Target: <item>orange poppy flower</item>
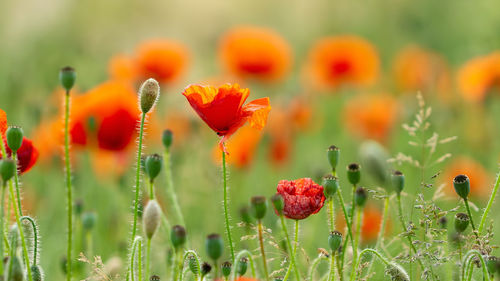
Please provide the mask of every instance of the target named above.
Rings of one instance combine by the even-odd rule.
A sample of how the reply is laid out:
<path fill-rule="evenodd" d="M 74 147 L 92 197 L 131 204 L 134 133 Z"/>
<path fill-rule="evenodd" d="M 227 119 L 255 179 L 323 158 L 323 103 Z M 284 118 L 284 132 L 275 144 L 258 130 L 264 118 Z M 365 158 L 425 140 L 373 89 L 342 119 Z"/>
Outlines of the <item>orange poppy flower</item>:
<path fill-rule="evenodd" d="M 182 94 L 186 97 L 192 107 L 203 121 L 222 138 L 220 143 L 222 146 L 225 140 L 248 121 L 253 128 L 262 129 L 265 125 L 267 121 L 267 117 L 271 107 L 269 103 L 269 98 L 261 98 L 253 101 L 245 105 L 243 105 L 249 95 L 249 89 L 245 88 L 242 90 L 238 84 L 226 84 L 219 87 L 195 85 L 191 85 L 186 88 Z"/>
<path fill-rule="evenodd" d="M 186 69 L 188 61 L 188 52 L 186 47 L 178 42 L 162 39 L 154 39 L 141 43 L 137 49 L 136 61 L 140 79 L 154 78 L 161 83 L 166 83 L 175 81 Z"/>
<path fill-rule="evenodd" d="M 7 120 L 6 113 L 2 110 L 0 108 L 0 135 L 3 135 L 7 129 Z"/>
<path fill-rule="evenodd" d="M 365 138 L 374 139 L 381 142 L 384 142 L 393 128 L 397 119 L 398 109 L 398 104 L 395 98 L 386 94 L 380 94 L 378 95 L 359 95 L 348 101 L 343 110 L 343 118 L 346 129 L 353 134 Z"/>
<path fill-rule="evenodd" d="M 273 31 L 265 28 L 245 26 L 235 28 L 227 32 L 223 37 L 221 41 L 219 51 L 221 61 L 227 70 L 238 77 L 245 78 L 254 78 L 266 81 L 273 81 L 282 79 L 289 70 L 291 65 L 291 57 L 292 53 L 290 47 L 287 43 L 280 35 Z"/>
<path fill-rule="evenodd" d="M 308 60 L 305 68 L 307 81 L 316 87 L 326 89 L 339 87 L 344 85 L 365 86 L 373 84 L 376 80 L 379 74 L 379 59 L 376 49 L 367 41 L 359 37 L 346 35 L 347 36 L 327 37 L 320 40 L 313 46 L 309 53 Z"/>
<path fill-rule="evenodd" d="M 458 82 L 460 90 L 463 96 L 467 101 L 476 102 L 484 101 L 489 93 L 495 90 L 500 92 L 500 52 L 496 52 L 491 54 L 473 59 L 468 62 L 459 70 L 458 77 Z"/>
<path fill-rule="evenodd" d="M 121 80 L 131 82 L 135 82 L 138 76 L 136 63 L 134 59 L 128 56 L 123 54 L 118 55 L 114 56 L 110 59 L 108 67 L 108 72 L 112 80 Z"/>
<path fill-rule="evenodd" d="M 470 158 L 462 156 L 463 157 L 458 157 L 445 168 L 441 177 L 442 183 L 446 185 L 445 190 L 446 194 L 453 196 L 458 196 L 455 191 L 452 183 L 455 176 L 460 174 L 464 174 L 468 176 L 470 180 L 470 196 L 477 198 L 488 196 L 490 188 L 489 184 L 491 183 L 491 176 L 480 163 Z"/>
<path fill-rule="evenodd" d="M 236 167 L 241 169 L 246 168 L 251 164 L 256 152 L 259 143 L 262 136 L 261 131 L 254 128 L 248 125 L 244 126 L 234 134 L 232 138 L 227 141 L 226 145 L 227 153 L 228 151 L 227 161 L 229 164 L 233 164 Z M 213 150 L 214 159 L 219 162 L 222 157 L 217 146 Z"/>
<path fill-rule="evenodd" d="M 289 113 L 287 110 L 278 107 L 270 113 L 269 120 L 269 125 L 267 129 L 269 131 L 270 139 L 270 145 L 269 156 L 273 164 L 280 166 L 288 162 L 291 152 L 293 144 L 293 128 L 289 126 L 290 119 Z"/>
<path fill-rule="evenodd" d="M 442 98 L 447 98 L 451 90 L 451 82 L 448 67 L 444 59 L 439 55 L 416 46 L 410 46 L 402 50 L 396 58 L 393 69 L 395 78 L 399 88 L 406 92 L 413 92 L 421 91 L 424 93 L 438 91 Z"/>
<path fill-rule="evenodd" d="M 367 204 L 363 210 L 362 222 L 361 231 L 361 237 L 362 243 L 371 243 L 375 241 L 378 237 L 380 230 L 381 223 L 382 219 L 382 213 L 379 208 L 372 204 Z M 342 230 L 346 226 L 344 217 L 343 213 L 338 213 L 336 217 Z M 384 235 L 388 235 L 390 232 L 392 227 L 389 219 L 387 219 L 386 222 Z M 352 227 L 355 229 L 355 226 Z"/>

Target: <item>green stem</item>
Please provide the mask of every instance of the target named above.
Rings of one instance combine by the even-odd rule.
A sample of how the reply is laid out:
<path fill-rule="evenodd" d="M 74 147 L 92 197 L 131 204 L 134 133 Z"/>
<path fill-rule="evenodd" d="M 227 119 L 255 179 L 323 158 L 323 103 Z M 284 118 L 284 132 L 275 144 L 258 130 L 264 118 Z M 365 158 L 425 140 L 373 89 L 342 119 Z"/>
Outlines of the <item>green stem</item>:
<path fill-rule="evenodd" d="M 375 250 L 378 250 L 382 242 L 385 231 L 385 227 L 386 223 L 388 210 L 389 206 L 389 196 L 387 193 L 386 196 L 384 200 L 384 206 L 380 228 L 378 235 L 377 240 L 375 247 Z M 369 276 L 374 262 L 372 258 L 371 261 L 367 271 L 366 276 Z"/>
<path fill-rule="evenodd" d="M 478 235 L 481 235 L 481 233 L 485 224 L 486 219 L 489 212 L 496 196 L 496 194 L 500 185 L 500 173 L 499 173 L 494 187 L 486 208 L 483 213 L 480 224 L 478 230 Z"/>
<path fill-rule="evenodd" d="M 155 199 L 154 188 L 154 183 L 151 179 L 149 182 L 149 194 L 150 200 L 154 200 Z"/>
<path fill-rule="evenodd" d="M 329 218 L 330 232 L 333 232 L 335 229 L 335 221 L 334 210 L 334 206 L 333 197 L 330 197 L 329 199 L 328 206 Z"/>
<path fill-rule="evenodd" d="M 263 235 L 263 229 L 262 222 L 259 218 L 258 225 L 258 234 L 259 242 L 261 253 L 263 264 L 263 266 L 265 277 L 266 280 L 269 281 L 269 274 L 268 270 L 267 263 L 264 246 Z"/>
<path fill-rule="evenodd" d="M 146 278 L 149 278 L 150 274 L 150 266 L 151 244 L 151 239 L 149 238 L 147 239 L 146 250 L 146 266 L 145 270 L 146 274 Z"/>
<path fill-rule="evenodd" d="M 29 221 L 32 227 L 33 231 L 33 237 L 34 241 L 33 250 L 33 265 L 37 265 L 37 261 L 38 245 L 38 230 L 35 222 L 31 217 L 27 216 L 24 216 L 20 218 L 20 221 L 27 220 Z"/>
<path fill-rule="evenodd" d="M 347 211 L 345 207 L 345 204 L 340 186 L 337 192 L 337 193 L 340 203 L 344 216 L 344 218 L 346 222 L 348 232 L 348 236 L 346 238 L 342 247 L 341 258 L 341 265 L 339 269 L 341 273 L 340 275 L 340 279 L 343 280 L 343 268 L 345 257 L 346 247 L 350 237 L 351 243 L 353 246 L 352 231 L 352 224 L 349 218 Z M 337 174 L 333 170 L 332 175 L 334 176 Z"/>
<path fill-rule="evenodd" d="M 361 208 L 357 208 L 356 211 L 356 221 L 355 226 L 356 224 L 356 229 L 354 235 L 353 254 L 353 260 L 356 260 L 357 258 L 357 251 L 359 243 L 361 226 L 362 222 L 361 221 L 362 214 L 362 210 Z M 355 267 L 353 267 L 351 271 L 351 280 L 353 280 L 353 276 L 356 275 L 356 270 L 357 266 Z"/>
<path fill-rule="evenodd" d="M 179 204 L 176 193 L 174 189 L 173 182 L 172 171 L 170 157 L 170 152 L 168 148 L 164 150 L 164 158 L 163 156 L 165 168 L 167 180 L 167 193 L 170 203 L 173 207 L 177 217 L 179 219 L 180 225 L 186 225 Z"/>
<path fill-rule="evenodd" d="M 235 259 L 234 248 L 232 239 L 231 230 L 229 223 L 228 204 L 227 178 L 226 161 L 226 156 L 224 151 L 222 151 L 222 155 L 223 177 L 223 189 L 224 187 L 223 194 L 224 198 L 223 199 L 224 207 L 225 225 L 228 242 L 230 247 L 232 261 L 233 265 L 235 263 Z"/>
<path fill-rule="evenodd" d="M 462 276 L 462 280 L 465 280 L 465 275 L 466 269 L 470 266 L 473 268 L 471 264 L 472 260 L 472 258 L 474 255 L 478 258 L 480 259 L 482 267 L 483 273 L 483 279 L 487 281 L 490 281 L 490 279 L 485 261 L 481 253 L 477 250 L 470 250 L 465 256 L 463 261 Z M 472 270 L 470 270 L 469 275 L 467 280 L 470 281 L 472 276 Z"/>
<path fill-rule="evenodd" d="M 195 257 L 196 263 L 196 267 L 197 273 L 195 276 L 195 280 L 197 280 L 199 275 L 200 277 L 201 275 L 201 264 L 200 259 L 198 255 L 195 251 L 191 250 L 188 250 L 186 251 L 185 252 L 182 260 L 182 264 L 184 264 L 190 256 L 191 256 Z M 183 274 L 181 274 L 180 279 L 179 281 L 183 281 Z"/>
<path fill-rule="evenodd" d="M 290 258 L 290 263 L 285 276 L 282 281 L 286 281 L 289 277 L 292 268 L 293 268 L 296 276 L 296 281 L 300 280 L 300 275 L 298 267 L 296 263 L 296 259 L 295 252 L 298 241 L 298 233 L 299 227 L 298 220 L 295 221 L 295 230 L 294 245 L 292 249 L 292 246 L 288 233 L 286 224 L 283 215 L 280 215 L 280 218 L 283 230 L 284 231 Z"/>
<path fill-rule="evenodd" d="M 330 266 L 329 281 L 334 281 L 335 279 L 335 264 L 336 252 L 334 251 L 332 251 L 330 259 Z M 311 278 L 310 281 L 313 281 Z"/>
<path fill-rule="evenodd" d="M 247 257 L 249 261 L 251 270 L 252 278 L 255 279 L 256 279 L 256 274 L 254 262 L 252 255 L 248 250 L 241 250 L 236 256 L 236 261 L 239 261 L 243 256 L 247 256 Z M 236 267 L 233 271 L 231 280 L 236 280 Z"/>
<path fill-rule="evenodd" d="M 308 273 L 309 279 L 307 280 L 312 281 L 314 280 L 314 274 L 316 271 L 316 269 L 320 262 L 326 258 L 321 254 L 316 258 L 314 259 L 309 270 L 309 275 Z"/>
<path fill-rule="evenodd" d="M 67 281 L 71 281 L 72 277 L 72 246 L 73 224 L 72 226 L 73 218 L 73 209 L 72 188 L 71 173 L 70 154 L 69 150 L 70 142 L 69 126 L 70 110 L 70 92 L 68 89 L 65 96 L 65 103 L 64 126 L 65 126 L 64 133 L 64 144 L 66 179 L 67 203 L 67 220 L 68 224 L 67 235 L 67 253 L 66 276 Z"/>
<path fill-rule="evenodd" d="M 3 182 L 1 194 L 1 198 L 0 221 L 0 233 L 1 237 L 0 244 L 0 261 L 4 261 L 4 241 L 5 237 L 4 228 L 4 214 L 5 196 L 6 182 Z M 0 262 L 0 276 L 4 276 L 4 267 L 3 262 Z M 0 142 L 4 142 L 3 141 L 0 136 Z"/>
<path fill-rule="evenodd" d="M 18 173 L 18 171 L 16 167 L 16 173 L 14 175 L 14 179 L 16 191 L 16 193 L 17 199 L 16 197 L 19 212 L 21 217 L 22 216 L 23 216 L 21 200 L 19 179 Z M 14 152 L 13 150 L 12 155 L 13 160 L 17 167 L 18 167 L 18 165 L 17 152 Z"/>
<path fill-rule="evenodd" d="M 367 249 L 362 250 L 359 255 L 355 260 L 355 263 L 352 269 L 352 273 L 353 272 L 356 274 L 351 274 L 351 281 L 354 281 L 356 276 L 357 276 L 356 271 L 358 267 L 362 257 L 364 254 L 369 252 L 376 255 L 386 266 L 390 264 L 379 252 L 375 250 L 370 248 L 365 248 Z"/>
<path fill-rule="evenodd" d="M 134 271 L 135 265 L 134 267 L 136 252 L 138 252 L 138 275 L 139 281 L 143 281 L 141 276 L 142 272 L 142 266 L 141 264 L 142 260 L 141 256 L 142 244 L 142 237 L 137 236 L 133 241 L 132 248 L 132 252 L 130 256 L 130 273 L 131 281 L 135 281 L 135 269 Z M 137 249 L 138 251 L 135 250 Z"/>
<path fill-rule="evenodd" d="M 468 214 L 470 219 L 471 225 L 471 226 L 476 237 L 477 238 L 479 238 L 478 232 L 476 230 L 472 215 L 470 210 L 469 203 L 467 199 L 464 199 L 464 203 Z"/>

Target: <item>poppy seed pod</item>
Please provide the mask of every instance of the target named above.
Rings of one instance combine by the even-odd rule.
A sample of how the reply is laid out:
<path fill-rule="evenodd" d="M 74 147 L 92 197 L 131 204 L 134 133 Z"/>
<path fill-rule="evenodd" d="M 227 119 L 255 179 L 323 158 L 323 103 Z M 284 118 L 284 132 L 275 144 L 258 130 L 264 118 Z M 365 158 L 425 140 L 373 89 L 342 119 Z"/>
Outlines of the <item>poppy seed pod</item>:
<path fill-rule="evenodd" d="M 237 264 L 236 271 L 239 276 L 243 276 L 246 272 L 248 268 L 248 258 L 244 257 L 242 257 L 238 262 Z"/>
<path fill-rule="evenodd" d="M 38 265 L 32 265 L 31 268 L 32 273 L 32 277 L 33 281 L 40 281 L 44 280 L 44 274 L 42 268 Z"/>
<path fill-rule="evenodd" d="M 497 264 L 499 261 L 499 259 L 495 256 L 489 256 L 487 257 L 486 258 L 486 266 L 490 275 L 494 275 L 496 273 L 497 269 Z"/>
<path fill-rule="evenodd" d="M 141 86 L 139 92 L 140 110 L 141 108 L 142 113 L 146 113 L 150 112 L 156 103 L 159 97 L 160 92 L 160 88 L 159 83 L 155 80 L 156 79 L 150 78 L 144 82 Z"/>
<path fill-rule="evenodd" d="M 188 258 L 188 266 L 193 275 L 195 275 L 195 277 L 198 273 L 197 261 L 195 256 L 191 255 Z"/>
<path fill-rule="evenodd" d="M 467 228 L 469 224 L 470 220 L 469 216 L 467 214 L 463 213 L 457 213 L 455 216 L 455 230 L 460 233 L 464 232 Z"/>
<path fill-rule="evenodd" d="M 169 149 L 173 142 L 173 132 L 169 129 L 165 130 L 164 130 L 162 134 L 162 142 L 165 149 Z"/>
<path fill-rule="evenodd" d="M 91 231 L 95 225 L 97 219 L 97 215 L 95 213 L 91 212 L 87 212 L 82 215 L 82 224 L 83 228 L 87 231 Z"/>
<path fill-rule="evenodd" d="M 24 134 L 22 129 L 16 126 L 12 126 L 7 129 L 6 134 L 8 148 L 9 147 L 13 152 L 17 152 L 22 145 L 23 141 Z"/>
<path fill-rule="evenodd" d="M 338 178 L 331 175 L 328 175 L 324 177 L 323 176 L 322 185 L 324 189 L 324 193 L 325 197 L 333 197 L 336 193 L 339 188 L 339 185 Z"/>
<path fill-rule="evenodd" d="M 438 224 L 441 228 L 442 229 L 446 229 L 447 227 L 448 219 L 444 216 L 440 218 L 439 217 Z"/>
<path fill-rule="evenodd" d="M 397 170 L 393 172 L 391 176 L 391 180 L 392 186 L 397 194 L 400 194 L 404 188 L 405 180 L 405 178 L 402 172 Z"/>
<path fill-rule="evenodd" d="M 161 212 L 162 212 L 160 207 L 156 200 L 150 200 L 147 204 L 144 211 L 143 216 L 143 228 L 147 238 L 150 239 L 152 238 L 156 231 L 160 221 Z"/>
<path fill-rule="evenodd" d="M 274 281 L 283 281 L 283 277 L 279 276 L 278 276 L 274 278 Z"/>
<path fill-rule="evenodd" d="M 151 276 L 150 276 L 149 280 L 152 281 L 160 281 L 160 277 L 157 275 L 153 275 Z"/>
<path fill-rule="evenodd" d="M 162 168 L 162 158 L 160 155 L 156 154 L 152 154 L 152 155 L 147 156 L 144 162 L 145 170 L 145 171 L 149 178 L 152 183 L 154 180 L 159 174 Z"/>
<path fill-rule="evenodd" d="M 359 164 L 355 163 L 352 163 L 347 166 L 347 176 L 349 181 L 352 185 L 356 185 L 360 182 L 361 174 L 360 170 L 361 168 Z"/>
<path fill-rule="evenodd" d="M 284 200 L 282 196 L 282 195 L 277 193 L 271 197 L 271 201 L 274 207 L 275 211 L 279 216 L 283 215 L 284 204 Z"/>
<path fill-rule="evenodd" d="M 16 165 L 13 160 L 7 159 L 1 159 L 0 162 L 0 175 L 3 182 L 5 184 L 15 175 L 16 171 Z"/>
<path fill-rule="evenodd" d="M 225 278 L 228 278 L 231 273 L 231 269 L 232 265 L 231 262 L 227 261 L 221 264 L 221 269 L 222 273 Z"/>
<path fill-rule="evenodd" d="M 175 249 L 176 248 L 177 249 L 181 247 L 185 244 L 186 240 L 186 232 L 185 228 L 179 225 L 176 225 L 172 227 L 171 236 L 171 241 Z"/>
<path fill-rule="evenodd" d="M 453 180 L 453 185 L 456 192 L 459 196 L 465 200 L 466 200 L 469 194 L 470 190 L 470 181 L 467 175 L 457 175 Z"/>
<path fill-rule="evenodd" d="M 62 68 L 59 73 L 59 79 L 61 84 L 64 89 L 68 92 L 72 89 L 75 83 L 76 79 L 76 73 L 74 69 L 71 67 L 67 66 L 63 68 Z"/>
<path fill-rule="evenodd" d="M 265 197 L 263 196 L 255 196 L 251 198 L 251 208 L 253 216 L 258 220 L 261 220 L 265 216 L 267 209 L 267 201 Z"/>
<path fill-rule="evenodd" d="M 333 171 L 335 171 L 340 157 L 340 149 L 337 147 L 333 145 L 332 145 L 328 148 L 327 153 L 327 157 L 331 167 Z"/>
<path fill-rule="evenodd" d="M 253 219 L 251 215 L 250 214 L 250 210 L 249 206 L 242 206 L 244 207 L 240 208 L 240 213 L 241 219 L 245 224 L 249 224 L 252 223 Z"/>
<path fill-rule="evenodd" d="M 221 257 L 223 250 L 223 241 L 219 234 L 211 234 L 207 236 L 205 244 L 207 255 L 213 260 L 217 260 Z"/>
<path fill-rule="evenodd" d="M 355 192 L 354 198 L 356 206 L 360 207 L 364 207 L 364 206 L 366 203 L 367 198 L 367 194 L 366 190 L 362 187 L 358 187 Z"/>
<path fill-rule="evenodd" d="M 212 267 L 209 263 L 205 262 L 203 262 L 203 264 L 201 266 L 202 279 L 203 281 L 203 276 L 207 275 L 211 271 Z"/>
<path fill-rule="evenodd" d="M 328 243 L 331 250 L 333 252 L 337 251 L 341 245 L 342 241 L 342 233 L 341 233 L 338 231 L 335 231 L 331 232 L 328 238 Z"/>

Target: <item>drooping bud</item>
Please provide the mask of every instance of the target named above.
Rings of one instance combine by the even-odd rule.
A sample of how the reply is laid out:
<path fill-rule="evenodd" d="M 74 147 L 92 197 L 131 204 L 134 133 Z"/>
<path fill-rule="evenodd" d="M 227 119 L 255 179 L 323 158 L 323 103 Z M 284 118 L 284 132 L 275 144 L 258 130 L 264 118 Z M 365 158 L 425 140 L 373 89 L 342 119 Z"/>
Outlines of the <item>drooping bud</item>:
<path fill-rule="evenodd" d="M 44 274 L 42 268 L 38 265 L 32 265 L 31 268 L 33 281 L 43 281 L 44 279 Z"/>
<path fill-rule="evenodd" d="M 409 275 L 407 273 L 400 265 L 393 262 L 391 262 L 386 266 L 385 273 L 387 275 L 394 281 L 410 281 Z"/>
<path fill-rule="evenodd" d="M 468 196 L 470 191 L 470 181 L 467 175 L 457 175 L 453 180 L 453 185 L 456 192 L 461 198 L 466 199 L 467 199 Z"/>
<path fill-rule="evenodd" d="M 440 229 L 445 229 L 447 228 L 448 218 L 447 220 L 446 216 L 442 216 L 442 217 L 438 219 L 438 225 L 442 228 Z"/>
<path fill-rule="evenodd" d="M 367 198 L 367 194 L 366 190 L 362 187 L 358 187 L 355 192 L 355 202 L 356 206 L 361 207 L 363 207 L 366 203 Z"/>
<path fill-rule="evenodd" d="M 257 220 L 261 220 L 265 216 L 267 209 L 267 201 L 265 197 L 263 196 L 255 196 L 251 198 L 251 208 L 252 214 Z"/>
<path fill-rule="evenodd" d="M 219 234 L 211 234 L 207 236 L 205 245 L 207 254 L 211 259 L 216 261 L 217 260 L 221 257 L 223 250 L 223 241 Z"/>
<path fill-rule="evenodd" d="M 467 228 L 469 224 L 470 220 L 469 216 L 467 214 L 463 213 L 457 213 L 455 216 L 455 230 L 460 233 L 464 232 Z"/>
<path fill-rule="evenodd" d="M 248 267 L 248 258 L 244 257 L 242 257 L 238 262 L 237 264 L 236 271 L 239 276 L 243 276 L 246 272 Z"/>
<path fill-rule="evenodd" d="M 331 232 L 328 238 L 328 243 L 331 250 L 333 252 L 337 251 L 341 245 L 342 241 L 342 233 L 341 233 L 338 231 L 335 231 Z"/>
<path fill-rule="evenodd" d="M 499 261 L 499 259 L 495 256 L 489 256 L 487 257 L 486 258 L 486 266 L 490 275 L 494 275 L 496 273 L 497 269 L 497 264 Z"/>
<path fill-rule="evenodd" d="M 97 215 L 93 212 L 85 212 L 82 216 L 82 225 L 85 231 L 89 232 L 90 231 L 94 228 L 97 218 Z"/>
<path fill-rule="evenodd" d="M 203 262 L 202 266 L 201 264 L 202 279 L 203 281 L 203 277 L 209 273 L 210 273 L 210 272 L 212 268 L 212 267 L 209 263 L 205 262 Z"/>
<path fill-rule="evenodd" d="M 325 197 L 329 197 L 330 198 L 334 196 L 339 188 L 339 185 L 338 178 L 331 175 L 326 175 L 328 176 L 323 177 L 322 181 L 322 185 L 324 189 L 324 193 Z"/>
<path fill-rule="evenodd" d="M 388 180 L 388 176 L 390 169 L 387 160 L 389 159 L 389 155 L 386 149 L 382 145 L 375 141 L 365 141 L 360 147 L 360 154 L 361 164 L 363 165 L 363 169 L 377 181 L 379 185 L 385 186 Z"/>
<path fill-rule="evenodd" d="M 24 134 L 22 128 L 16 126 L 12 126 L 7 129 L 6 133 L 7 143 L 8 147 L 14 152 L 17 152 L 22 145 Z"/>
<path fill-rule="evenodd" d="M 164 130 L 162 134 L 162 141 L 164 148 L 168 150 L 171 146 L 173 142 L 173 132 L 169 129 L 165 130 Z"/>
<path fill-rule="evenodd" d="M 64 89 L 68 92 L 72 89 L 75 83 L 76 79 L 76 74 L 75 70 L 71 67 L 68 66 L 61 69 L 59 75 L 59 79 L 61 84 Z"/>
<path fill-rule="evenodd" d="M 361 168 L 359 164 L 355 163 L 352 163 L 347 166 L 347 175 L 349 182 L 353 185 L 357 185 L 360 181 L 361 176 L 361 172 L 360 170 Z"/>
<path fill-rule="evenodd" d="M 151 239 L 155 233 L 159 224 L 161 215 L 161 209 L 159 205 L 156 200 L 151 200 L 147 203 L 143 216 L 143 222 L 144 234 L 145 232 L 147 239 Z"/>
<path fill-rule="evenodd" d="M 249 224 L 252 223 L 253 219 L 250 213 L 250 209 L 249 206 L 242 206 L 244 207 L 240 208 L 240 213 L 241 219 L 245 224 Z"/>
<path fill-rule="evenodd" d="M 227 261 L 221 264 L 221 268 L 222 274 L 225 278 L 228 278 L 231 273 L 231 270 L 232 266 L 231 262 Z"/>
<path fill-rule="evenodd" d="M 0 159 L 0 175 L 2 180 L 4 184 L 11 179 L 15 175 L 16 171 L 16 165 L 13 160 L 9 159 Z M 0 141 L 2 141 L 1 138 Z"/>
<path fill-rule="evenodd" d="M 188 258 L 188 266 L 193 275 L 198 275 L 198 269 L 197 260 L 195 256 L 191 255 Z"/>
<path fill-rule="evenodd" d="M 331 167 L 333 171 L 335 171 L 340 157 L 340 149 L 337 147 L 333 145 L 332 145 L 328 148 L 327 153 L 327 157 Z"/>
<path fill-rule="evenodd" d="M 159 84 L 155 79 L 151 78 L 150 78 L 144 82 L 141 86 L 139 92 L 140 104 L 140 108 L 143 113 L 147 113 L 150 112 L 156 103 L 159 97 L 160 89 Z"/>
<path fill-rule="evenodd" d="M 284 204 L 284 200 L 281 194 L 277 193 L 271 197 L 271 201 L 274 207 L 276 214 L 280 215 L 279 216 L 283 215 Z"/>
<path fill-rule="evenodd" d="M 145 165 L 145 171 L 151 182 L 155 181 L 154 180 L 159 174 L 162 168 L 162 162 L 163 164 L 162 158 L 160 155 L 156 154 L 151 154 L 153 155 L 148 155 L 145 160 L 144 167 Z"/>
<path fill-rule="evenodd" d="M 405 178 L 402 172 L 397 170 L 393 172 L 391 176 L 391 180 L 392 186 L 397 194 L 400 194 L 404 188 L 405 182 Z"/>
<path fill-rule="evenodd" d="M 172 229 L 171 234 L 171 241 L 175 249 L 176 248 L 177 249 L 181 247 L 185 244 L 186 240 L 186 231 L 184 227 L 179 225 L 175 225 Z"/>

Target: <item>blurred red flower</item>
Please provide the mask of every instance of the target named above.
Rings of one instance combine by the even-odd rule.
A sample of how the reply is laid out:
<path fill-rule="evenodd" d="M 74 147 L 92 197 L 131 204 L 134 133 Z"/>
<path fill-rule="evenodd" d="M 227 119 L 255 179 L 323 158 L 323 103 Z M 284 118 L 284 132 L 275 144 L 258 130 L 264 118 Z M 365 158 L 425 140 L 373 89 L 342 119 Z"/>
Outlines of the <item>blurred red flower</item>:
<path fill-rule="evenodd" d="M 317 184 L 311 178 L 301 178 L 293 181 L 281 180 L 278 184 L 277 189 L 277 193 L 283 197 L 284 201 L 284 208 L 283 213 L 287 218 L 299 220 L 304 219 L 313 214 L 318 213 L 323 206 L 325 199 L 322 186 Z"/>

